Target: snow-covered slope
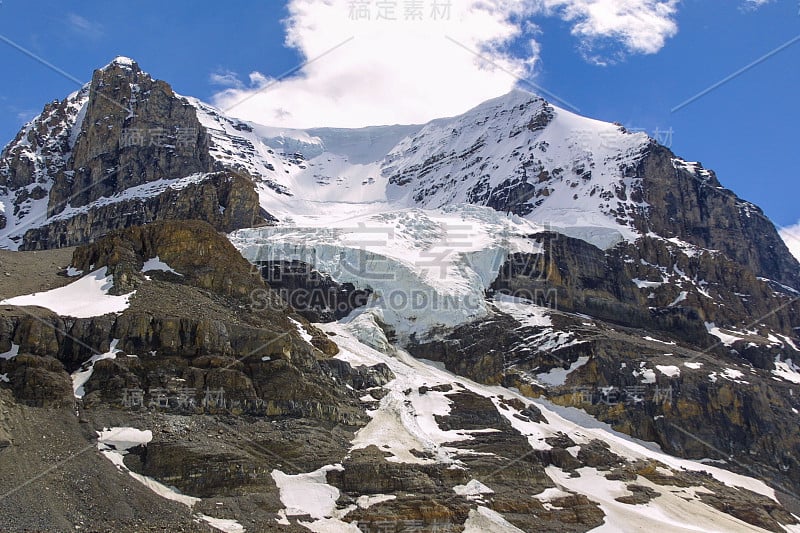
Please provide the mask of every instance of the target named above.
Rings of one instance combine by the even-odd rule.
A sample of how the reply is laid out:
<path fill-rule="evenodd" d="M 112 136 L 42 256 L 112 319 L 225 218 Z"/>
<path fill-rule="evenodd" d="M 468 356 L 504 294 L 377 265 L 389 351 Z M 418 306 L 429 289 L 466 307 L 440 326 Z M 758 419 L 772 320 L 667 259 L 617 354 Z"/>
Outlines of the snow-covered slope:
<path fill-rule="evenodd" d="M 483 454 L 466 446 L 452 447 L 457 443 L 474 441 L 478 435 L 499 431 L 491 428 L 467 430 L 444 430 L 440 426 L 451 412 L 454 397 L 463 391 L 490 400 L 497 410 L 528 442 L 530 455 L 551 450 L 551 439 L 566 436 L 575 444 L 574 455 L 583 446 L 599 441 L 623 463 L 649 462 L 661 479 L 657 484 L 641 475 L 635 476 L 635 483 L 655 490 L 655 498 L 633 506 L 619 499 L 631 496 L 629 484 L 602 468 L 584 467 L 569 472 L 552 464 L 544 470 L 555 486 L 534 497 L 546 504 L 572 494 L 580 494 L 597 503 L 605 514 L 603 525 L 592 531 L 643 531 L 654 528 L 667 532 L 712 531 L 764 531 L 709 505 L 704 496 L 716 494 L 709 487 L 759 495 L 776 502 L 775 491 L 759 480 L 699 462 L 675 458 L 662 452 L 653 444 L 633 439 L 610 428 L 577 409 L 560 407 L 544 400 L 533 400 L 506 388 L 481 385 L 414 358 L 400 349 L 376 350 L 365 345 L 360 338 L 383 335 L 374 323 L 372 336 L 364 321 L 317 325 L 334 336 L 341 350 L 337 357 L 354 365 L 386 364 L 397 377 L 387 385 L 388 393 L 377 402 L 368 394 L 361 400 L 377 406 L 370 412 L 371 422 L 357 432 L 351 450 L 363 449 L 372 445 L 381 447 L 389 462 L 413 464 L 445 464 L 453 468 L 465 468 L 463 458 Z M 355 507 L 337 509 L 334 503 L 324 506 L 312 497 L 312 490 L 336 490 L 325 483 L 324 470 L 338 469 L 341 465 L 333 465 L 294 478 L 315 476 L 320 478 L 307 491 L 307 509 L 294 514 L 309 513 L 316 521 L 306 526 L 312 530 L 327 524 L 345 532 L 349 525 L 344 519 Z M 468 518 L 466 531 L 522 531 L 507 522 L 501 514 L 479 506 Z M 490 475 L 482 482 L 476 480 L 453 490 L 479 501 L 494 493 L 493 482 L 501 483 Z M 523 415 L 526 407 L 542 412 L 543 420 L 536 422 Z M 281 498 L 289 515 L 294 501 L 285 495 L 281 484 Z M 797 525 L 782 525 L 786 531 L 800 531 Z M 687 483 L 684 475 L 690 476 L 693 481 Z"/>
<path fill-rule="evenodd" d="M 0 214 L 5 220 L 0 237 L 0 248 L 15 248 L 16 244 L 9 238 L 14 235 L 23 234 L 27 229 L 41 225 L 47 218 L 48 197 L 55 175 L 61 172 L 71 172 L 66 168 L 78 135 L 89 98 L 89 83 L 77 91 L 71 94 L 61 103 L 49 104 L 42 113 L 26 124 L 14 140 L 5 147 L 0 162 L 0 176 L 8 175 L 10 159 L 21 161 L 21 168 L 26 168 L 25 176 L 15 176 L 15 180 L 23 180 L 29 183 L 0 182 Z"/>
<path fill-rule="evenodd" d="M 551 224 L 555 228 L 573 228 L 572 232 L 594 241 L 584 229 L 607 230 L 623 238 L 636 238 L 630 223 L 631 214 L 647 206 L 630 198 L 623 200 L 618 191 L 631 191 L 635 184 L 634 166 L 650 141 L 645 134 L 626 134 L 619 126 L 582 117 L 550 105 L 542 99 L 523 91 L 513 91 L 506 95 L 489 101 L 454 119 L 435 121 L 425 126 L 416 136 L 403 140 L 388 156 L 383 169 L 390 179 L 389 197 L 394 201 L 431 207 L 438 207 L 454 203 L 475 203 L 489 205 L 499 210 L 521 214 L 534 221 Z"/>
<path fill-rule="evenodd" d="M 304 225 L 301 217 L 341 219 L 356 213 L 373 213 L 414 207 L 439 208 L 456 204 L 486 205 L 502 212 L 513 213 L 606 248 L 623 239 L 634 240 L 638 235 L 631 225 L 632 216 L 648 207 L 636 193 L 635 166 L 650 141 L 645 134 L 628 134 L 616 125 L 584 118 L 552 106 L 533 94 L 517 90 L 482 104 L 460 116 L 436 120 L 424 125 L 379 126 L 357 129 L 324 128 L 305 130 L 283 129 L 240 121 L 194 98 L 176 96 L 194 106 L 199 123 L 207 130 L 207 151 L 217 167 L 243 171 L 256 180 L 261 206 L 282 224 Z M 46 212 L 49 191 L 58 172 L 74 172 L 67 168 L 82 124 L 90 94 L 88 85 L 58 105 L 50 106 L 30 123 L 5 150 L 7 157 L 29 160 L 30 179 L 19 175 L 14 178 L 26 182 L 22 188 L 8 182 L 0 191 L 0 201 L 6 222 L 3 234 L 5 247 L 14 248 L 24 231 L 51 222 Z M 132 82 L 130 105 L 138 104 L 141 96 Z M 116 60 L 111 64 L 130 70 L 130 62 Z"/>
<path fill-rule="evenodd" d="M 636 198 L 635 166 L 650 141 L 644 133 L 630 134 L 615 125 L 581 117 L 554 107 L 532 94 L 518 90 L 485 103 L 455 118 L 436 120 L 423 126 L 388 126 L 357 129 L 314 129 L 305 131 L 272 128 L 228 118 L 221 112 L 192 98 L 202 124 L 211 131 L 212 155 L 224 165 L 246 170 L 260 181 L 261 206 L 282 222 L 291 224 L 297 217 L 329 215 L 336 220 L 358 212 L 372 212 L 411 207 L 436 208 L 458 204 L 488 205 L 499 211 L 514 213 L 606 248 L 623 239 L 634 240 L 638 236 L 631 223 L 632 215 L 648 206 Z"/>

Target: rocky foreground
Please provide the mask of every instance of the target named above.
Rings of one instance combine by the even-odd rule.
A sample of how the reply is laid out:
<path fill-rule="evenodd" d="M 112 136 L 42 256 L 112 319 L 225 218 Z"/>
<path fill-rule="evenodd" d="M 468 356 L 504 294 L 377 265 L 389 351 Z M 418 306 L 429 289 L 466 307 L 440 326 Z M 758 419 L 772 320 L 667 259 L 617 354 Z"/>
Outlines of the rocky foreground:
<path fill-rule="evenodd" d="M 106 268 L 116 294 L 133 294 L 122 313 L 81 319 L 62 317 L 38 307 L 1 307 L 6 356 L 0 360 L 0 373 L 8 378 L 2 390 L 0 474 L 8 491 L 0 500 L 3 530 L 210 531 L 213 525 L 229 531 L 315 530 L 408 531 L 587 531 L 603 524 L 646 523 L 646 504 L 692 512 L 692 522 L 733 530 L 780 531 L 796 522 L 790 501 L 761 483 L 697 463 L 683 462 L 617 437 L 609 430 L 588 429 L 562 418 L 556 404 L 534 402 L 508 389 L 481 385 L 416 360 L 395 349 L 379 351 L 358 341 L 369 331 L 372 343 L 382 336 L 375 324 L 311 324 L 276 297 L 269 307 L 254 308 L 249 296 L 271 290 L 222 235 L 201 222 L 170 222 L 126 229 L 72 252 L 71 269 Z M 685 372 L 679 401 L 648 402 L 639 409 L 616 409 L 616 426 L 651 437 L 692 404 L 683 399 L 692 377 Z M 635 343 L 633 331 L 596 326 L 592 348 L 599 354 Z M 108 436 L 109 428 L 133 428 L 151 433 L 144 443 L 123 443 Z M 712 401 L 734 395 L 730 403 L 710 411 L 735 420 L 737 392 L 721 384 Z M 584 368 L 570 382 L 601 381 L 602 354 Z M 499 303 L 497 319 L 506 331 L 524 332 Z M 177 488 L 166 500 L 142 482 Z M 169 270 L 142 271 L 149 257 L 157 257 Z M 612 407 L 583 407 L 610 420 Z M 471 366 L 456 370 L 489 382 Z M 596 485 L 605 486 L 609 500 L 597 498 Z M 78 389 L 79 377 L 89 368 L 92 374 Z M 571 403 L 563 396 L 553 395 L 552 402 Z M 693 355 L 676 348 L 675 359 Z M 651 416 L 654 409 L 664 413 L 660 422 Z M 520 392 L 538 394 L 519 382 Z"/>

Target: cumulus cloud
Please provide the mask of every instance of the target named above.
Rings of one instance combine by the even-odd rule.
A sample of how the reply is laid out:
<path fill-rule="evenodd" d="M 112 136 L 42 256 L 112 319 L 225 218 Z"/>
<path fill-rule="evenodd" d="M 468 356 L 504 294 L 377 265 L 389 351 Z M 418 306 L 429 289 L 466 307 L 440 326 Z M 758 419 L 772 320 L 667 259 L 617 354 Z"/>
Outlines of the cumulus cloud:
<path fill-rule="evenodd" d="M 779 230 L 780 235 L 794 256 L 800 261 L 800 221 L 798 223 L 792 226 L 784 227 Z"/>
<path fill-rule="evenodd" d="M 503 94 L 534 73 L 539 60 L 538 19 L 554 15 L 568 22 L 577 40 L 597 64 L 601 62 L 599 47 L 615 43 L 614 53 L 655 53 L 678 31 L 673 18 L 678 0 L 442 0 L 353 2 L 349 0 L 289 0 L 285 45 L 297 50 L 307 62 L 283 79 L 274 79 L 257 72 L 250 73 L 248 84 L 242 84 L 234 73 L 214 73 L 211 82 L 227 87 L 214 96 L 214 103 L 231 114 L 265 124 L 290 127 L 332 126 L 355 127 L 371 124 L 420 123 L 438 117 L 457 114 L 485 100 Z M 539 92 L 559 104 L 558 96 Z"/>
<path fill-rule="evenodd" d="M 678 0 L 544 0 L 544 7 L 550 14 L 556 14 L 573 25 L 571 33 L 579 39 L 587 59 L 596 63 L 604 64 L 617 59 L 627 53 L 653 54 L 662 49 L 668 39 L 674 36 L 679 30 L 674 18 L 677 12 Z M 613 51 L 617 43 L 623 46 Z"/>

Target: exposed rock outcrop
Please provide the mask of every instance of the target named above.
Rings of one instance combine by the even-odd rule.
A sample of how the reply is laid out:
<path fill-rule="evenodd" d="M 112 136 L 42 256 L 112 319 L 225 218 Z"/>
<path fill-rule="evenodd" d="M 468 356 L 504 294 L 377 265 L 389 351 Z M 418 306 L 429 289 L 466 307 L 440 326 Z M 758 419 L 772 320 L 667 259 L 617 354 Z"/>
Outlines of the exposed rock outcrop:
<path fill-rule="evenodd" d="M 102 69 L 96 70 L 89 85 L 63 101 L 50 104 L 0 153 L 0 192 L 13 196 L 14 212 L 0 220 L 0 227 L 18 249 L 43 249 L 76 245 L 94 240 L 111 230 L 167 219 L 201 219 L 224 231 L 262 224 L 269 217 L 259 206 L 252 179 L 245 170 L 227 169 L 210 155 L 206 130 L 199 122 L 195 108 L 185 99 L 175 94 L 167 83 L 153 79 L 134 63 L 116 61 Z"/>
<path fill-rule="evenodd" d="M 653 232 L 665 238 L 676 238 L 710 250 L 717 250 L 756 276 L 765 277 L 800 290 L 800 268 L 771 222 L 758 207 L 738 197 L 731 191 L 722 187 L 714 172 L 695 165 L 682 164 L 670 150 L 653 143 L 637 168 L 637 175 L 642 176 L 641 199 L 649 205 L 645 216 L 637 219 L 636 224 L 640 230 Z"/>

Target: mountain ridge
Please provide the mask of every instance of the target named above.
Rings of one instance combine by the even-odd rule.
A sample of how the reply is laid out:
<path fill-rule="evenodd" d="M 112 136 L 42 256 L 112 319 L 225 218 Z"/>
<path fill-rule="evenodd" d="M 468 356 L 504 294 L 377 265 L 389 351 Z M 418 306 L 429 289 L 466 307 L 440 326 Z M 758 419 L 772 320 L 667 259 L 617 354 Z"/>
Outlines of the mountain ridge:
<path fill-rule="evenodd" d="M 258 185 L 261 207 L 275 219 L 287 212 L 286 199 L 291 196 L 334 201 L 343 197 L 350 202 L 385 201 L 398 207 L 439 206 L 455 202 L 475 203 L 518 214 L 578 237 L 585 228 L 607 228 L 608 235 L 587 238 L 602 248 L 655 231 L 669 239 L 693 232 L 662 220 L 654 230 L 646 212 L 651 206 L 642 196 L 636 184 L 648 170 L 634 167 L 671 156 L 676 174 L 690 176 L 713 192 L 723 191 L 715 175 L 698 164 L 686 162 L 642 134 L 629 134 L 620 126 L 580 117 L 519 89 L 487 101 L 458 116 L 438 119 L 423 125 L 369 127 L 357 129 L 327 128 L 287 130 L 231 119 L 199 100 L 174 94 L 167 84 L 158 85 L 130 58 L 118 57 L 96 72 L 92 82 L 63 101 L 58 109 L 48 109 L 30 122 L 2 151 L 5 190 L 17 194 L 13 199 L 7 196 L 4 204 L 14 204 L 14 217 L 41 210 L 38 200 L 48 194 L 47 216 L 55 215 L 69 204 L 78 206 L 166 176 L 181 178 L 195 173 L 233 169 L 245 171 Z M 798 289 L 797 266 L 781 247 L 782 240 L 770 234 L 765 249 L 775 247 L 773 273 L 758 265 L 759 274 Z M 91 93 L 101 105 L 96 122 L 125 114 L 120 123 L 104 125 L 113 133 L 103 149 L 112 159 L 84 152 L 86 142 L 97 148 L 101 127 L 82 128 Z M 48 122 L 60 119 L 62 132 L 56 148 L 39 147 L 30 151 L 33 128 L 41 135 Z M 159 98 L 158 115 L 150 119 L 146 108 L 133 113 L 139 91 L 165 91 L 166 97 Z M 437 153 L 437 145 L 448 146 L 444 133 L 459 130 L 458 139 L 471 138 L 460 154 Z M 123 79 L 132 87 L 127 95 L 104 94 L 102 90 Z M 492 135 L 500 151 L 514 156 L 494 157 L 484 145 Z M 732 197 L 748 215 L 764 216 L 754 205 Z M 19 246 L 20 237 L 4 227 L 5 246 Z M 184 109 L 188 101 L 200 121 L 182 111 L 173 118 L 172 105 Z M 135 160 L 158 158 L 157 166 L 137 168 Z M 320 158 L 324 152 L 340 158 L 309 165 L 307 160 Z M 698 245 L 714 250 L 719 239 L 708 238 Z M 497 184 L 474 169 L 490 167 Z M 531 134 L 521 143 L 514 138 L 527 128 Z M 40 179 L 42 172 L 55 176 L 53 184 Z M 553 153 L 560 139 L 567 155 Z M 459 193 L 454 196 L 444 191 L 455 186 L 457 176 Z M 5 213 L 3 226 L 13 226 L 15 222 Z M 667 150 L 664 156 L 646 157 L 656 150 Z M 150 136 L 130 144 L 133 134 Z M 427 150 L 424 160 L 415 161 L 419 150 Z M 293 215 L 304 206 L 290 202 Z M 410 182 L 424 175 L 426 186 Z M 491 130 L 480 131 L 480 125 L 491 121 Z M 402 146 L 417 141 L 412 153 Z M 158 123 L 165 114 L 173 124 Z M 73 183 L 82 184 L 86 190 L 75 191 Z M 330 181 L 344 178 L 343 188 Z M 724 250 L 738 261 L 744 256 Z M 303 162 L 291 161 L 294 154 L 301 155 Z M 470 159 L 459 166 L 457 157 Z M 144 90 L 137 82 L 140 76 L 145 83 Z M 381 133 L 376 147 L 374 133 Z M 120 153 L 115 157 L 114 139 Z M 114 172 L 110 179 L 101 174 Z"/>

